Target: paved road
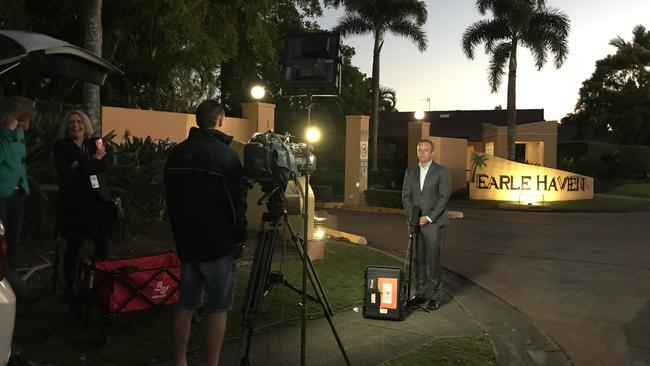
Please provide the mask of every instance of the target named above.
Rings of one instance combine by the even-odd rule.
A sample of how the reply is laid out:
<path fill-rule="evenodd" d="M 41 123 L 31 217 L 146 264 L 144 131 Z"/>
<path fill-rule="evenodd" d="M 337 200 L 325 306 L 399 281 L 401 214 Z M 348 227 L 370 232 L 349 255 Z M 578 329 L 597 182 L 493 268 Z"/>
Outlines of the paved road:
<path fill-rule="evenodd" d="M 622 213 L 550 213 L 473 209 L 462 209 L 465 219 L 454 220 L 447 230 L 447 242 L 443 252 L 443 265 L 491 291 L 532 318 L 545 332 L 564 348 L 574 363 L 579 366 L 650 365 L 650 212 Z M 394 252 L 404 252 L 407 242 L 403 216 L 388 214 L 374 214 L 335 210 L 327 211 L 337 216 L 339 229 L 366 236 L 371 246 Z"/>

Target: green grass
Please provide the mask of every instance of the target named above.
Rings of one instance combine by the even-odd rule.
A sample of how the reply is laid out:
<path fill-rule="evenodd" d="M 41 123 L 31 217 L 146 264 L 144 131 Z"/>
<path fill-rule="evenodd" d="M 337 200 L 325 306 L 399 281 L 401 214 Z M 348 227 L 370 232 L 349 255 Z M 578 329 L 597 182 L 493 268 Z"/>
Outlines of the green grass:
<path fill-rule="evenodd" d="M 608 194 L 628 196 L 635 197 L 650 198 L 650 183 L 627 183 L 629 184 L 624 184 L 620 186 L 606 192 Z"/>
<path fill-rule="evenodd" d="M 459 338 L 446 338 L 438 339 L 424 346 L 410 352 L 394 360 L 380 364 L 383 366 L 419 366 L 426 365 L 449 366 L 487 366 L 496 364 L 495 357 L 489 340 L 485 337 L 463 337 Z"/>
<path fill-rule="evenodd" d="M 400 266 L 399 262 L 380 253 L 362 247 L 341 242 L 327 242 L 324 260 L 313 261 L 315 268 L 331 306 L 335 312 L 353 307 L 362 303 L 363 295 L 363 273 L 366 266 L 371 264 Z M 300 309 L 298 305 L 302 299 L 302 295 L 293 291 L 283 285 L 276 285 L 262 301 L 256 320 L 256 327 L 284 320 L 300 318 Z M 271 271 L 281 271 L 292 285 L 300 288 L 302 281 L 302 264 L 293 244 L 287 244 L 285 257 L 283 262 L 281 257 L 282 248 L 277 247 Z M 253 249 L 244 258 L 243 265 L 239 270 L 235 303 L 235 309 L 241 308 L 247 284 Z M 233 311 L 229 316 L 230 320 L 227 331 L 227 337 L 239 336 L 240 312 Z M 312 319 L 323 315 L 321 304 L 308 301 L 307 311 Z M 309 293 L 313 295 L 313 291 L 308 281 Z"/>
<path fill-rule="evenodd" d="M 146 365 L 163 361 L 171 358 L 171 334 L 173 315 L 173 307 L 118 314 L 113 320 L 108 334 L 112 337 L 108 344 L 103 344 L 102 315 L 97 309 L 90 312 L 88 323 L 75 320 L 60 297 L 47 297 L 19 304 L 14 339 L 34 361 L 51 363 L 55 365 L 89 365 L 104 366 L 120 364 Z M 327 242 L 324 260 L 315 261 L 314 265 L 334 311 L 346 309 L 362 303 L 363 272 L 367 264 L 390 265 L 400 265 L 397 261 L 380 253 L 358 246 L 337 242 Z M 300 295 L 279 284 L 262 301 L 255 327 L 285 322 L 300 317 Z M 236 339 L 240 332 L 241 306 L 244 296 L 253 253 L 253 248 L 248 248 L 238 270 L 236 296 L 234 310 L 229 315 L 227 338 Z M 282 245 L 278 242 L 272 271 L 279 270 L 282 264 L 282 271 L 293 285 L 301 287 L 301 262 L 293 244 L 287 245 L 283 263 L 281 262 Z M 194 325 L 189 348 L 199 347 L 202 337 L 202 326 Z M 323 315 L 320 305 L 310 302 L 307 309 L 312 319 Z"/>
<path fill-rule="evenodd" d="M 40 299 L 19 304 L 15 336 L 15 341 L 33 361 L 67 366 L 86 365 L 106 366 L 122 364 L 127 365 L 151 365 L 171 359 L 173 307 L 118 314 L 113 320 L 108 331 L 110 342 L 103 345 L 104 334 L 102 330 L 103 314 L 97 310 L 91 311 L 88 322 L 74 320 L 60 297 L 45 297 Z M 314 265 L 333 309 L 339 311 L 363 304 L 363 273 L 366 266 L 371 264 L 400 266 L 399 262 L 378 252 L 362 247 L 340 242 L 327 242 L 324 260 L 315 261 Z M 481 337 L 440 339 L 401 358 L 386 364 L 391 366 L 404 365 L 493 365 L 494 355 L 488 341 Z M 278 284 L 262 301 L 257 317 L 256 328 L 264 327 L 263 332 L 273 332 L 282 327 L 295 326 L 300 314 L 299 302 L 302 296 Z M 234 310 L 230 314 L 226 341 L 236 341 L 240 335 L 241 305 L 243 301 L 254 250 L 250 246 L 239 264 Z M 292 284 L 299 287 L 301 283 L 301 262 L 292 243 L 283 248 L 278 242 L 272 270 L 281 270 Z M 189 349 L 197 349 L 201 343 L 203 332 L 201 324 L 194 324 Z M 321 305 L 310 302 L 307 308 L 311 318 L 323 317 Z"/>

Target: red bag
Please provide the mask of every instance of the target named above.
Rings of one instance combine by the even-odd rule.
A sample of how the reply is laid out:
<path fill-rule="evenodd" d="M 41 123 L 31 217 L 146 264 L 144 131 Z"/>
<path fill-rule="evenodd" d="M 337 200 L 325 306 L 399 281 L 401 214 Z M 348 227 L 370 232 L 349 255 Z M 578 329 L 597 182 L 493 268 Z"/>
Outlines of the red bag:
<path fill-rule="evenodd" d="M 100 308 L 104 308 L 110 313 L 125 312 L 146 309 L 166 304 L 172 304 L 178 301 L 178 286 L 180 274 L 180 261 L 175 253 L 171 252 L 164 254 L 119 260 L 99 261 L 85 261 L 80 269 L 75 286 L 75 295 L 80 296 L 87 296 L 92 303 Z"/>

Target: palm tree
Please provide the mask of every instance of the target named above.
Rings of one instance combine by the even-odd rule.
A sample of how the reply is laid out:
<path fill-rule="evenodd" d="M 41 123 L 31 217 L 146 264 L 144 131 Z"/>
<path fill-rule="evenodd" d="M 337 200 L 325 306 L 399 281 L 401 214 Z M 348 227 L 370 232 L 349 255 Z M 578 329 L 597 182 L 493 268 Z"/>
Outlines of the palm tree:
<path fill-rule="evenodd" d="M 395 107 L 397 102 L 395 89 L 390 88 L 386 87 L 380 87 L 380 100 L 379 107 L 381 112 L 392 112 L 397 111 Z"/>
<path fill-rule="evenodd" d="M 633 30 L 633 39 L 631 43 L 627 42 L 620 35 L 610 41 L 609 44 L 621 50 L 627 48 L 637 46 L 646 48 L 650 49 L 650 30 L 646 32 L 646 28 L 642 25 L 636 25 Z"/>
<path fill-rule="evenodd" d="M 372 82 L 373 100 L 371 120 L 372 124 L 372 152 L 371 169 L 377 170 L 377 147 L 379 118 L 380 80 L 380 55 L 386 34 L 391 33 L 395 35 L 404 37 L 413 41 L 421 52 L 425 51 L 427 46 L 427 38 L 422 28 L 427 19 L 427 11 L 425 2 L 418 0 L 336 0 L 331 2 L 336 8 L 342 4 L 345 8 L 345 14 L 339 21 L 335 29 L 343 35 L 361 35 L 370 33 L 374 36 L 373 59 Z"/>
<path fill-rule="evenodd" d="M 472 164 L 471 165 L 471 169 L 470 182 L 473 183 L 475 182 L 475 177 L 477 168 L 481 168 L 486 167 L 486 162 L 488 158 L 486 154 L 478 153 L 474 152 L 472 155 L 471 160 Z"/>
<path fill-rule="evenodd" d="M 477 45 L 485 42 L 485 53 L 491 56 L 488 80 L 493 93 L 497 92 L 501 84 L 502 78 L 505 73 L 505 66 L 508 62 L 507 120 L 508 124 L 508 156 L 511 161 L 515 159 L 516 94 L 517 49 L 520 45 L 530 50 L 534 58 L 537 69 L 541 70 L 547 60 L 547 55 L 549 51 L 554 55 L 554 63 L 556 68 L 560 68 L 566 59 L 568 52 L 568 44 L 567 39 L 570 27 L 570 22 L 568 16 L 556 9 L 547 7 L 545 0 L 476 0 L 476 5 L 481 15 L 485 15 L 488 11 L 493 15 L 492 19 L 480 20 L 469 26 L 463 34 L 462 45 L 465 55 L 470 59 L 474 59 L 474 50 Z"/>
<path fill-rule="evenodd" d="M 86 6 L 85 33 L 85 38 L 84 45 L 87 50 L 101 57 L 102 53 L 102 23 L 101 19 L 102 9 L 102 0 L 92 0 L 87 2 Z M 90 83 L 84 83 L 83 88 L 83 104 L 91 121 L 96 134 L 101 135 L 101 124 L 100 120 L 101 116 L 100 86 Z"/>

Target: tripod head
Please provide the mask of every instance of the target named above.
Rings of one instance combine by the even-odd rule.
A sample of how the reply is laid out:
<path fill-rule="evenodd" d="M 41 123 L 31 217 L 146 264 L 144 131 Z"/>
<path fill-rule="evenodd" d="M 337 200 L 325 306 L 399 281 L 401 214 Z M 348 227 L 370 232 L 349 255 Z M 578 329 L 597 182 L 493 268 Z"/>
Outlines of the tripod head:
<path fill-rule="evenodd" d="M 267 184 L 261 184 L 264 194 L 257 202 L 258 205 L 266 204 L 267 210 L 262 217 L 262 221 L 272 223 L 274 224 L 279 222 L 283 216 L 286 210 L 283 198 L 284 189 L 281 185 Z"/>

